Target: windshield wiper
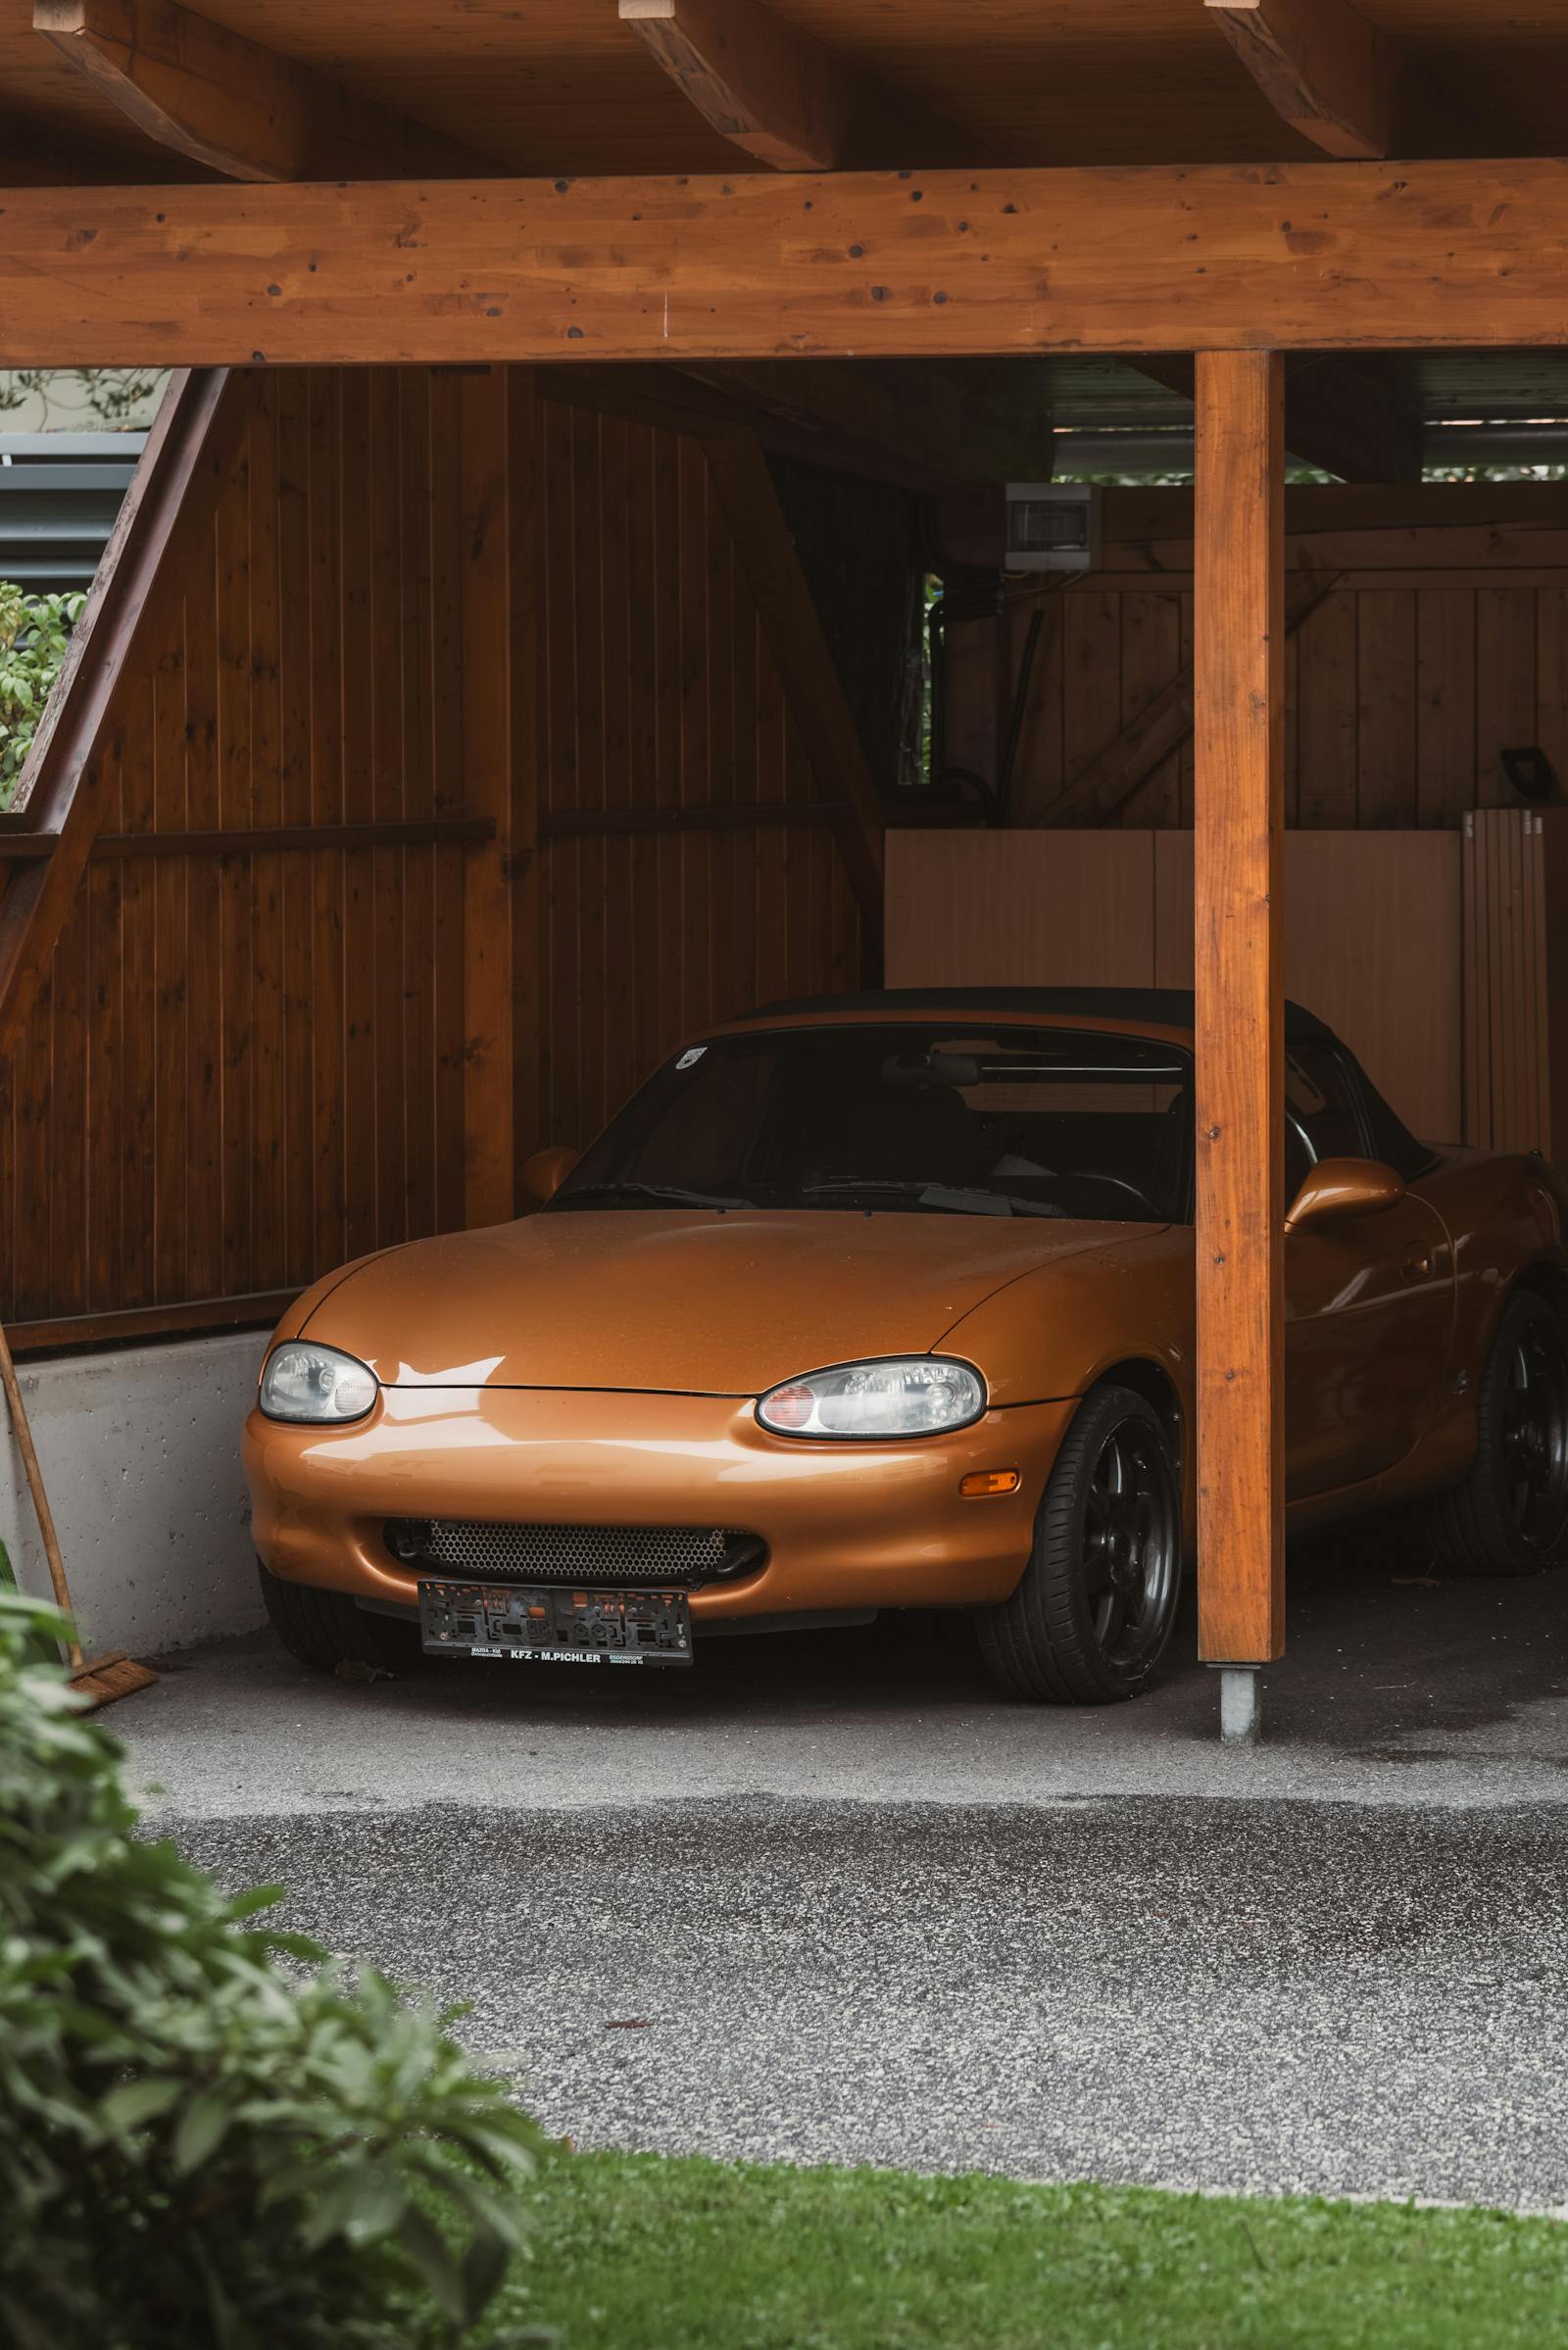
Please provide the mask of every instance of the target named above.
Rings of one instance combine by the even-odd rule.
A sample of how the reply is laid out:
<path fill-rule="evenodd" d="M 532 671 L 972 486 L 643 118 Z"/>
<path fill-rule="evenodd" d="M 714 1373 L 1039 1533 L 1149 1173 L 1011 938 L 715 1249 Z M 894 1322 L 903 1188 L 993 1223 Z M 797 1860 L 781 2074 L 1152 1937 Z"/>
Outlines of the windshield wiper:
<path fill-rule="evenodd" d="M 1053 1204 L 1023 1199 L 1015 1196 L 972 1188 L 948 1186 L 939 1182 L 864 1177 L 814 1183 L 800 1187 L 800 1199 L 865 1196 L 907 1199 L 919 1204 L 947 1212 L 1000 1216 L 1026 1215 L 1057 1217 L 1064 1212 Z"/>
<path fill-rule="evenodd" d="M 749 1207 L 755 1203 L 742 1198 L 713 1195 L 676 1185 L 667 1185 L 628 1179 L 616 1181 L 600 1181 L 563 1192 L 552 1204 L 567 1207 L 587 1199 L 626 1198 L 644 1199 L 660 1203 L 729 1209 Z"/>

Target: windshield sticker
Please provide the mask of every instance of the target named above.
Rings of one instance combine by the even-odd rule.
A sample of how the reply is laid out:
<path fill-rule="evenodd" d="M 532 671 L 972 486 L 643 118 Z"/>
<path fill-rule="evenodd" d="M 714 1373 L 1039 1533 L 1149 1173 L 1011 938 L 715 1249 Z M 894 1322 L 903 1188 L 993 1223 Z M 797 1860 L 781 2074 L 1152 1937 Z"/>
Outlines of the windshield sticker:
<path fill-rule="evenodd" d="M 707 1046 L 697 1046 L 686 1051 L 677 1060 L 675 1067 L 677 1072 L 685 1071 L 697 1063 L 704 1055 L 707 1050 Z"/>

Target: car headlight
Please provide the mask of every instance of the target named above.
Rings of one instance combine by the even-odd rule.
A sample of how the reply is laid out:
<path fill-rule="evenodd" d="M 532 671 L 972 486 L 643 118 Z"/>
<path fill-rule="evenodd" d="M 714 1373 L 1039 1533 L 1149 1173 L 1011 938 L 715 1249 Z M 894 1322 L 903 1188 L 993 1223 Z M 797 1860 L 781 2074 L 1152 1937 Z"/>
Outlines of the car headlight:
<path fill-rule="evenodd" d="M 360 1419 L 371 1410 L 378 1393 L 378 1382 L 366 1364 L 332 1347 L 305 1341 L 291 1341 L 276 1346 L 264 1367 L 258 1400 L 263 1413 L 276 1420 L 299 1423 L 338 1423 Z"/>
<path fill-rule="evenodd" d="M 931 1356 L 856 1362 L 812 1373 L 775 1387 L 760 1399 L 756 1413 L 762 1426 L 780 1435 L 808 1438 L 857 1439 L 899 1438 L 941 1433 L 960 1428 L 979 1418 L 986 1409 L 986 1390 L 978 1373 L 965 1363 Z"/>

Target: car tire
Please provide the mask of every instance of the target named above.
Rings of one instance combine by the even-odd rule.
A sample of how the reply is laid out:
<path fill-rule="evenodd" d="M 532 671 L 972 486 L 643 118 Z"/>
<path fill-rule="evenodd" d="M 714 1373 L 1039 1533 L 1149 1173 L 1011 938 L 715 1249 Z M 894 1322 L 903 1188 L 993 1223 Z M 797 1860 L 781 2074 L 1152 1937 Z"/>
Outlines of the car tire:
<path fill-rule="evenodd" d="M 1476 1397 L 1477 1449 L 1464 1482 L 1434 1496 L 1426 1505 L 1424 1525 L 1438 1565 L 1459 1573 L 1516 1576 L 1534 1573 L 1568 1556 L 1568 1329 L 1549 1303 L 1534 1291 L 1516 1291 L 1505 1305 L 1481 1375 Z"/>
<path fill-rule="evenodd" d="M 417 1627 L 361 1609 L 344 1593 L 280 1579 L 259 1564 L 261 1590 L 270 1626 L 284 1646 L 298 1661 L 318 1672 L 333 1673 L 343 1664 L 358 1664 L 402 1674 L 418 1668 L 424 1660 Z"/>
<path fill-rule="evenodd" d="M 1037 1516 L 1033 1548 L 1022 1578 L 1009 1599 L 977 1614 L 981 1655 L 994 1678 L 1008 1693 L 1030 1702 L 1104 1705 L 1137 1695 L 1148 1683 L 1168 1643 L 1179 1599 L 1182 1554 L 1182 1513 L 1179 1470 L 1171 1438 L 1154 1407 L 1131 1389 L 1106 1384 L 1086 1395 L 1061 1444 Z"/>

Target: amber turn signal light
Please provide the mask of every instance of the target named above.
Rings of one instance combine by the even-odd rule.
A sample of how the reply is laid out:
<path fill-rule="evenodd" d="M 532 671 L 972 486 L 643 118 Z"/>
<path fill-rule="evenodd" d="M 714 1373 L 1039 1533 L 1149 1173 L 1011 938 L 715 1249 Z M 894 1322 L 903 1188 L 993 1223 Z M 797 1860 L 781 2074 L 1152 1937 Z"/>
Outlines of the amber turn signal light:
<path fill-rule="evenodd" d="M 960 1479 L 959 1490 L 961 1495 L 969 1498 L 1002 1496 L 1016 1492 L 1021 1484 L 1021 1475 L 1017 1468 L 968 1473 Z"/>

